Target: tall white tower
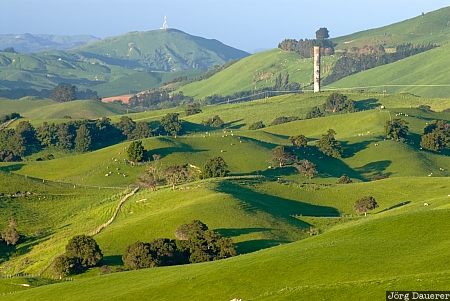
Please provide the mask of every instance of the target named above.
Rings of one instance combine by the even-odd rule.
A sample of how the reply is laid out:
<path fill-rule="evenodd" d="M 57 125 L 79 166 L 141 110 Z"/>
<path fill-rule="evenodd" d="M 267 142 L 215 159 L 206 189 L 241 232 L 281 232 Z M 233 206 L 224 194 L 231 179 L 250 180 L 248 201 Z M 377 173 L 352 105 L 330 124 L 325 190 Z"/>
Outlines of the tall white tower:
<path fill-rule="evenodd" d="M 164 20 L 163 24 L 161 28 L 163 30 L 167 30 L 169 28 L 167 18 L 167 16 L 164 16 Z"/>
<path fill-rule="evenodd" d="M 314 50 L 313 54 L 314 60 L 314 93 L 317 93 L 321 91 L 320 82 L 321 78 L 320 67 L 321 56 L 320 51 L 320 47 L 318 46 L 314 46 Z"/>

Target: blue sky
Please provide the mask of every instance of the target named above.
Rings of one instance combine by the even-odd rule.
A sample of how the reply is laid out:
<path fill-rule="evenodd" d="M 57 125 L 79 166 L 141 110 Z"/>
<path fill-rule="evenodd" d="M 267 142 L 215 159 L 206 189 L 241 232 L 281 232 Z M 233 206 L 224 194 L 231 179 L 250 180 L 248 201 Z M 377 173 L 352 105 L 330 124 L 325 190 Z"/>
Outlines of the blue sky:
<path fill-rule="evenodd" d="M 161 26 L 164 15 L 168 16 L 170 27 L 180 29 L 189 33 L 209 38 L 215 38 L 229 45 L 249 51 L 276 47 L 279 41 L 286 37 L 293 38 L 312 37 L 316 29 L 323 26 L 328 27 L 332 36 L 338 36 L 369 28 L 382 26 L 450 5 L 450 0 L 391 0 L 363 1 L 349 0 L 345 1 L 329 0 L 225 0 L 221 1 L 203 0 L 163 0 L 159 1 L 149 0 L 0 0 L 0 33 L 90 34 L 101 37 L 123 34 L 127 32 L 155 29 Z"/>

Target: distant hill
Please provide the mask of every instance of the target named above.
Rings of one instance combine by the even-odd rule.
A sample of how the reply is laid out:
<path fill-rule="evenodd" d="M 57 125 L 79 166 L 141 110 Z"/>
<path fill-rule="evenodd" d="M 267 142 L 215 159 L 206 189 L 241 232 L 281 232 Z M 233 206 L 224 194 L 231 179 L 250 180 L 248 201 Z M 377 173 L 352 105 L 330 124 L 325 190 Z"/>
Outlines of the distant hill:
<path fill-rule="evenodd" d="M 399 44 L 408 43 L 420 44 L 423 43 L 433 43 L 442 44 L 450 42 L 450 6 L 421 15 L 407 20 L 382 27 L 359 32 L 333 39 L 334 42 L 337 43 L 337 48 L 344 48 L 359 47 L 367 45 L 382 45 L 386 47 L 394 47 Z"/>
<path fill-rule="evenodd" d="M 54 50 L 45 52 L 28 54 L 5 52 L 0 52 L 0 90 L 7 90 L 6 94 L 0 92 L 0 96 L 19 97 L 30 95 L 37 95 L 37 91 L 44 89 L 51 89 L 61 82 L 74 84 L 83 89 L 92 89 L 97 91 L 100 96 L 113 96 L 157 87 L 162 84 L 181 76 L 197 76 L 213 66 L 244 57 L 247 53 L 225 45 L 216 40 L 210 40 L 190 35 L 178 30 L 171 29 L 166 31 L 162 30 L 129 33 L 125 35 L 106 39 L 72 51 L 60 51 Z"/>
<path fill-rule="evenodd" d="M 99 38 L 89 35 L 76 35 L 72 36 L 43 34 L 32 34 L 26 33 L 24 34 L 0 34 L 0 49 L 3 49 L 12 47 L 17 51 L 23 53 L 28 53 L 52 50 L 66 50 L 84 45 L 91 42 L 98 41 Z"/>
<path fill-rule="evenodd" d="M 140 68 L 151 71 L 172 72 L 194 69 L 206 70 L 216 65 L 221 65 L 229 61 L 240 59 L 248 55 L 246 52 L 233 48 L 213 39 L 207 39 L 191 35 L 176 29 L 170 29 L 166 30 L 155 30 L 144 32 L 133 32 L 120 36 L 108 38 L 95 43 L 84 46 L 76 51 L 88 57 L 96 58 L 113 65 L 123 65 L 133 68 Z"/>

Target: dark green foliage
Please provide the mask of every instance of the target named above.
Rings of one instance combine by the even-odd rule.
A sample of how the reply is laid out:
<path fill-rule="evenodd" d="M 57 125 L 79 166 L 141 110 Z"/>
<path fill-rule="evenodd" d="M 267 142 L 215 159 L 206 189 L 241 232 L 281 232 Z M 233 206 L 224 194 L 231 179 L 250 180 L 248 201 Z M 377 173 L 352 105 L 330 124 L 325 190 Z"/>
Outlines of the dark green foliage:
<path fill-rule="evenodd" d="M 127 149 L 127 156 L 130 161 L 135 162 L 142 162 L 144 159 L 145 153 L 145 149 L 142 143 L 142 141 L 138 140 L 139 141 L 135 141 L 131 142 L 131 143 Z"/>
<path fill-rule="evenodd" d="M 8 224 L 1 234 L 1 238 L 5 241 L 7 245 L 16 245 L 20 239 L 20 235 L 17 229 L 17 221 L 13 218 L 11 218 Z"/>
<path fill-rule="evenodd" d="M 126 116 L 122 116 L 120 119 L 119 123 L 116 124 L 117 128 L 121 131 L 123 136 L 130 140 L 133 139 L 134 135 L 133 134 L 136 128 L 136 124 L 130 117 Z"/>
<path fill-rule="evenodd" d="M 12 151 L 8 150 L 0 150 L 0 162 L 9 162 L 20 161 L 21 159 L 21 157 L 14 154 Z"/>
<path fill-rule="evenodd" d="M 62 278 L 66 277 L 70 275 L 77 274 L 82 271 L 81 270 L 81 265 L 78 259 L 79 258 L 73 258 L 66 256 L 68 255 L 63 254 L 55 258 L 52 264 L 52 265 L 51 269 L 55 276 Z"/>
<path fill-rule="evenodd" d="M 223 177 L 227 176 L 229 173 L 228 165 L 222 157 L 214 157 L 216 158 L 212 158 L 204 165 L 202 173 L 204 178 Z"/>
<path fill-rule="evenodd" d="M 38 147 L 39 143 L 34 127 L 32 126 L 30 122 L 26 121 L 22 121 L 16 126 L 15 133 L 17 137 L 17 141 L 24 147 L 24 154 L 29 154 Z"/>
<path fill-rule="evenodd" d="M 321 117 L 325 116 L 324 115 L 324 114 L 319 107 L 315 106 L 317 107 L 313 107 L 306 115 L 306 119 L 311 119 Z"/>
<path fill-rule="evenodd" d="M 327 28 L 323 27 L 316 31 L 316 39 L 320 40 L 324 40 L 329 38 L 329 32 Z"/>
<path fill-rule="evenodd" d="M 26 146 L 24 143 L 24 138 L 19 135 L 17 135 L 15 130 L 11 129 L 0 130 L 0 150 L 5 151 L 5 157 L 10 157 L 9 154 L 13 154 L 14 157 L 19 158 L 26 154 Z"/>
<path fill-rule="evenodd" d="M 57 131 L 58 127 L 54 124 L 49 124 L 45 121 L 41 126 L 36 129 L 37 133 L 37 137 L 40 142 L 42 146 L 46 146 L 47 147 L 56 145 L 58 140 Z"/>
<path fill-rule="evenodd" d="M 212 127 L 217 128 L 222 128 L 224 125 L 224 121 L 219 117 L 221 116 L 216 115 L 203 122 L 202 121 L 203 125 Z"/>
<path fill-rule="evenodd" d="M 374 197 L 370 196 L 365 196 L 355 202 L 354 206 L 354 210 L 358 213 L 366 213 L 369 211 L 373 210 L 378 207 L 378 205 Z"/>
<path fill-rule="evenodd" d="M 327 133 L 328 134 L 323 135 L 317 143 L 317 146 L 320 151 L 326 155 L 332 157 L 336 158 L 340 158 L 342 155 L 342 149 L 341 145 L 335 138 L 336 133 L 333 129 L 329 129 Z"/>
<path fill-rule="evenodd" d="M 183 225 L 178 228 L 176 232 L 177 237 L 183 238 L 176 243 L 179 249 L 189 254 L 189 260 L 191 263 L 195 263 L 216 260 L 231 257 L 236 255 L 236 251 L 233 242 L 228 238 L 224 238 L 217 233 L 208 229 L 207 225 L 197 220 L 189 224 Z"/>
<path fill-rule="evenodd" d="M 71 85 L 62 83 L 55 87 L 52 91 L 50 97 L 52 99 L 59 102 L 66 102 L 74 100 L 76 98 L 77 90 L 76 86 Z"/>
<path fill-rule="evenodd" d="M 189 103 L 186 107 L 185 112 L 186 116 L 188 116 L 198 114 L 202 112 L 201 108 L 200 103 L 196 102 L 192 103 Z"/>
<path fill-rule="evenodd" d="M 61 149 L 69 150 L 74 148 L 75 142 L 75 137 L 76 133 L 75 128 L 72 124 L 65 123 L 61 123 L 56 126 L 57 127 L 56 134 L 56 140 L 57 138 L 56 146 L 60 148 Z"/>
<path fill-rule="evenodd" d="M 323 106 L 323 110 L 326 112 L 334 113 L 343 112 L 354 112 L 355 110 L 355 106 L 353 101 L 349 99 L 348 98 L 348 97 L 340 93 L 335 92 L 333 93 L 327 97 L 325 104 Z"/>
<path fill-rule="evenodd" d="M 385 134 L 387 139 L 389 139 L 397 141 L 402 141 L 407 138 L 409 128 L 408 127 L 408 122 L 399 118 L 397 118 L 386 122 L 385 129 Z"/>
<path fill-rule="evenodd" d="M 66 247 L 66 255 L 71 258 L 78 258 L 82 267 L 92 267 L 97 265 L 103 259 L 103 255 L 96 241 L 92 237 L 84 235 L 80 235 L 72 238 L 68 243 Z"/>
<path fill-rule="evenodd" d="M 92 145 L 91 133 L 86 124 L 82 124 L 76 131 L 75 146 L 75 150 L 79 152 L 85 152 L 90 150 Z"/>
<path fill-rule="evenodd" d="M 158 265 L 157 259 L 153 255 L 150 249 L 150 244 L 138 241 L 127 247 L 127 248 L 122 258 L 124 265 L 127 269 L 136 270 L 138 269 L 154 267 Z"/>
<path fill-rule="evenodd" d="M 348 175 L 343 175 L 337 180 L 337 184 L 349 184 L 353 182 L 350 177 L 346 176 Z"/>
<path fill-rule="evenodd" d="M 149 90 L 134 96 L 129 100 L 129 106 L 133 108 L 136 107 L 152 109 L 161 109 L 175 107 L 181 105 L 185 103 L 189 103 L 193 101 L 193 97 L 185 96 L 182 92 L 176 93 L 170 93 L 165 89 L 155 89 Z"/>
<path fill-rule="evenodd" d="M 168 184 L 172 186 L 172 189 L 175 189 L 176 185 L 183 183 L 189 180 L 189 179 L 191 175 L 187 166 L 188 165 L 174 165 L 166 168 L 163 173 L 164 178 Z"/>
<path fill-rule="evenodd" d="M 294 39 L 286 39 L 279 43 L 278 48 L 283 49 L 281 50 L 296 52 L 300 55 L 305 58 L 311 58 L 314 45 L 315 46 L 321 46 L 321 55 L 330 55 L 334 54 L 334 46 L 333 42 L 327 39 L 311 39 L 313 40 L 305 39 L 296 40 Z"/>
<path fill-rule="evenodd" d="M 290 149 L 284 146 L 278 146 L 272 150 L 272 161 L 274 165 L 278 165 L 280 167 L 291 164 L 296 161 L 296 156 L 292 153 Z"/>
<path fill-rule="evenodd" d="M 433 122 L 427 125 L 424 129 L 424 133 L 421 138 L 421 142 L 420 144 L 422 148 L 428 150 L 438 152 L 442 151 L 442 150 L 450 148 L 450 123 L 442 120 L 434 120 Z"/>
<path fill-rule="evenodd" d="M 301 174 L 311 179 L 312 178 L 318 173 L 316 167 L 316 165 L 308 160 L 300 160 L 294 164 L 294 166 L 300 174 Z"/>
<path fill-rule="evenodd" d="M 132 139 L 141 139 L 148 138 L 152 136 L 152 131 L 148 123 L 146 122 L 137 122 L 136 125 L 136 127 L 132 134 Z"/>
<path fill-rule="evenodd" d="M 161 125 L 165 133 L 168 135 L 176 136 L 181 133 L 182 129 L 182 124 L 180 120 L 179 119 L 179 114 L 175 113 L 169 113 L 163 117 L 160 122 Z"/>
<path fill-rule="evenodd" d="M 306 136 L 302 135 L 296 135 L 298 136 L 293 136 L 289 137 L 290 142 L 291 140 L 292 145 L 298 148 L 303 148 L 307 146 L 308 142 L 308 140 Z"/>
<path fill-rule="evenodd" d="M 264 125 L 263 121 L 258 121 L 254 123 L 249 126 L 249 130 L 255 130 L 265 128 L 265 123 Z"/>
<path fill-rule="evenodd" d="M 271 122 L 270 126 L 271 125 L 272 126 L 286 123 L 298 120 L 300 119 L 297 117 L 291 116 L 293 117 L 281 116 L 276 118 Z"/>
<path fill-rule="evenodd" d="M 3 123 L 7 122 L 11 120 L 21 118 L 21 115 L 18 113 L 14 113 L 16 112 L 0 116 L 0 124 Z"/>
<path fill-rule="evenodd" d="M 184 224 L 178 227 L 175 232 L 175 235 L 178 240 L 187 240 L 194 236 L 207 230 L 208 230 L 208 226 L 199 220 L 195 220 L 188 224 Z"/>
<path fill-rule="evenodd" d="M 300 90 L 300 86 L 299 84 L 294 82 L 292 83 L 289 82 L 289 73 L 283 74 L 280 73 L 275 79 L 275 83 L 273 87 L 273 90 L 278 91 L 295 91 Z"/>
<path fill-rule="evenodd" d="M 395 62 L 402 59 L 430 50 L 438 46 L 434 44 L 415 45 L 411 44 L 403 44 L 397 46 L 395 52 L 387 54 L 383 46 L 366 46 L 362 48 L 353 48 L 349 50 L 340 57 L 334 65 L 329 76 L 323 80 L 323 84 L 326 85 L 353 74 L 376 67 Z"/>
<path fill-rule="evenodd" d="M 175 240 L 164 238 L 160 238 L 153 241 L 149 244 L 150 250 L 156 261 L 157 266 L 166 266 L 182 264 L 188 263 L 188 258 L 184 251 L 178 249 L 177 245 Z"/>

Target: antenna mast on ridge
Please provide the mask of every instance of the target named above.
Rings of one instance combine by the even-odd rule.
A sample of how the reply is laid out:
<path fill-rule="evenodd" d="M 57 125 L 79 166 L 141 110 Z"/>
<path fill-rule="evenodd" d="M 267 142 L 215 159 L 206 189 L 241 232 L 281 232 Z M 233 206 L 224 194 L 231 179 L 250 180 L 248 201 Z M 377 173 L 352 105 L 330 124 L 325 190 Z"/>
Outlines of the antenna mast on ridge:
<path fill-rule="evenodd" d="M 167 30 L 169 28 L 167 18 L 167 16 L 164 16 L 164 20 L 163 24 L 161 28 L 163 30 Z"/>

